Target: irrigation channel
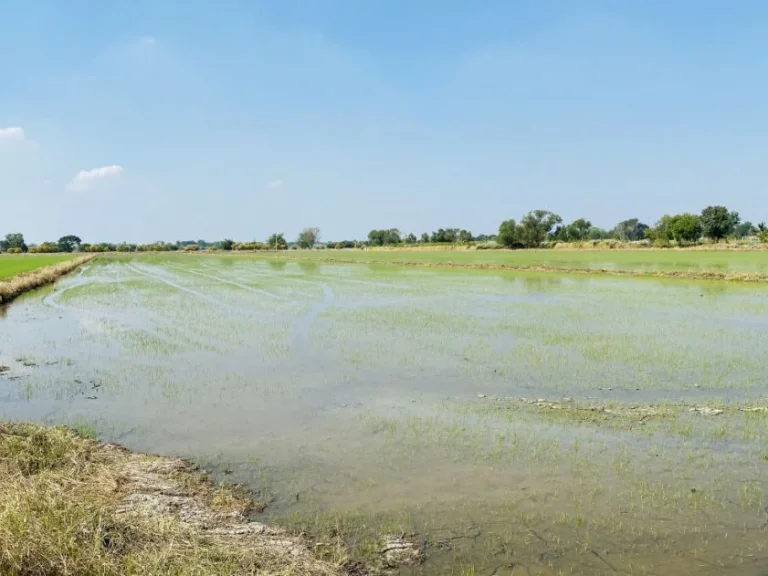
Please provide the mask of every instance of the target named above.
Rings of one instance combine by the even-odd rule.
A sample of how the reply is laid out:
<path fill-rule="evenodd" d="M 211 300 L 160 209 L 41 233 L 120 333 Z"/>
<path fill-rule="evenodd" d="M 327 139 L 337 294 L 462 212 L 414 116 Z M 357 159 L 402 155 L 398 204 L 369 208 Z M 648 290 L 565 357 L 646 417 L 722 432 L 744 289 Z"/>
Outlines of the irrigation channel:
<path fill-rule="evenodd" d="M 765 368 L 768 363 L 768 287 L 735 283 L 362 265 L 322 264 L 223 256 L 162 256 L 96 260 L 54 285 L 19 298 L 0 318 L 0 409 L 0 417 L 87 427 L 134 450 L 187 457 L 223 480 L 247 483 L 269 506 L 259 519 L 307 531 L 318 539 L 331 532 L 344 534 L 353 558 L 376 553 L 377 535 L 397 532 L 418 543 L 426 561 L 399 569 L 399 574 L 720 574 L 763 575 L 768 573 L 768 399 Z"/>

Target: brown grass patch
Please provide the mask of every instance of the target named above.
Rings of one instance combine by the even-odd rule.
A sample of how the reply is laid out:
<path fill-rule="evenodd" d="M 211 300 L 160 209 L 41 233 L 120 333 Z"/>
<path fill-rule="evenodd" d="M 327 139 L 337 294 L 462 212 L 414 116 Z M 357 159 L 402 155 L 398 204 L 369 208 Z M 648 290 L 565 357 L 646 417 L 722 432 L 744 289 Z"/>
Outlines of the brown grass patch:
<path fill-rule="evenodd" d="M 70 261 L 62 262 L 48 266 L 26 273 L 20 274 L 4 281 L 0 281 L 0 303 L 4 304 L 24 293 L 42 286 L 53 282 L 60 277 L 74 270 L 81 265 L 95 257 L 92 255 L 76 258 Z"/>
<path fill-rule="evenodd" d="M 64 427 L 46 428 L 30 424 L 0 423 L 0 573 L 6 576 L 101 575 L 195 575 L 338 576 L 345 559 L 339 547 L 336 562 L 318 560 L 300 538 L 247 519 L 254 502 L 235 488 L 210 485 L 206 476 L 183 460 L 131 453 L 120 447 L 87 439 Z"/>

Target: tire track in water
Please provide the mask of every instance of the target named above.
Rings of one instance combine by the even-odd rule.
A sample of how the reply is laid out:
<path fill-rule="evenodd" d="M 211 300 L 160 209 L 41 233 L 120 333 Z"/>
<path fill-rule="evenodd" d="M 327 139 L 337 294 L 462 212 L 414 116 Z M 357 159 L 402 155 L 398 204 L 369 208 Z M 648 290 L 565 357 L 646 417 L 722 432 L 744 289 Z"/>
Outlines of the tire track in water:
<path fill-rule="evenodd" d="M 189 294 L 214 305 L 231 311 L 240 314 L 246 311 L 243 310 L 225 303 L 213 297 L 198 291 L 188 288 L 161 276 L 144 271 L 137 268 L 131 264 L 125 264 L 128 268 L 139 274 L 169 286 L 178 290 Z"/>
<path fill-rule="evenodd" d="M 295 328 L 292 343 L 292 348 L 295 353 L 301 353 L 306 354 L 310 347 L 309 338 L 309 331 L 319 315 L 330 307 L 334 303 L 335 297 L 334 292 L 328 284 L 321 283 L 324 295 L 323 301 L 314 303 L 306 315 L 299 318 Z"/>
<path fill-rule="evenodd" d="M 167 266 L 188 273 L 193 274 L 219 282 L 232 285 L 254 293 L 270 297 L 271 298 L 279 300 L 286 300 L 286 298 L 268 291 L 230 280 L 217 276 L 202 273 L 202 272 L 191 270 L 175 265 L 169 265 Z"/>

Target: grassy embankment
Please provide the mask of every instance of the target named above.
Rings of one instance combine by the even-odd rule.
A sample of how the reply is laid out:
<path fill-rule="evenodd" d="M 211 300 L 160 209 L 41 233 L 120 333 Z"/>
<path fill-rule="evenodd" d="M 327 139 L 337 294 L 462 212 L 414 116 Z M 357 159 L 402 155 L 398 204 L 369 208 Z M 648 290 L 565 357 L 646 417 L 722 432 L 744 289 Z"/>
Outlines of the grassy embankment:
<path fill-rule="evenodd" d="M 7 303 L 23 293 L 53 282 L 58 278 L 70 272 L 94 257 L 93 255 L 74 257 L 69 255 L 65 256 L 0 256 L 0 304 Z"/>
<path fill-rule="evenodd" d="M 213 487 L 204 475 L 182 460 L 135 454 L 114 445 L 100 443 L 64 428 L 46 428 L 30 424 L 0 423 L 0 573 L 7 576 L 89 575 L 222 575 L 261 574 L 265 576 L 330 576 L 340 574 L 344 558 L 340 547 L 323 548 L 327 559 L 318 559 L 300 538 L 246 519 L 255 502 L 236 487 Z"/>
<path fill-rule="evenodd" d="M 70 261 L 75 257 L 73 254 L 57 254 L 35 255 L 17 255 L 5 254 L 0 256 L 0 281 L 10 278 L 19 274 L 30 272 L 43 267 L 58 263 Z"/>

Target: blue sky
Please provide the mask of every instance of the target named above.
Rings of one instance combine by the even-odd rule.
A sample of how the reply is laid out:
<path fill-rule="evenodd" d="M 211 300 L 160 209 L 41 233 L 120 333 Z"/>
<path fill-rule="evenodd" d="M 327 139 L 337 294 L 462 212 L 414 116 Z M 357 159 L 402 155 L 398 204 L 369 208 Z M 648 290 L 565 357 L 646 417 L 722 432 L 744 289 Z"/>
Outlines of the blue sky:
<path fill-rule="evenodd" d="M 371 228 L 396 227 L 415 234 L 443 227 L 465 227 L 476 233 L 496 231 L 500 221 L 536 208 L 552 209 L 568 220 L 583 216 L 605 228 L 632 216 L 651 222 L 665 212 L 698 211 L 708 204 L 723 203 L 753 221 L 768 220 L 768 2 L 696 0 L 526 0 L 287 0 L 273 1 L 119 0 L 0 0 L 0 233 L 20 231 L 36 242 L 74 232 L 87 240 L 263 239 L 274 230 L 293 238 L 303 226 L 320 226 L 325 239 L 364 237 Z"/>

